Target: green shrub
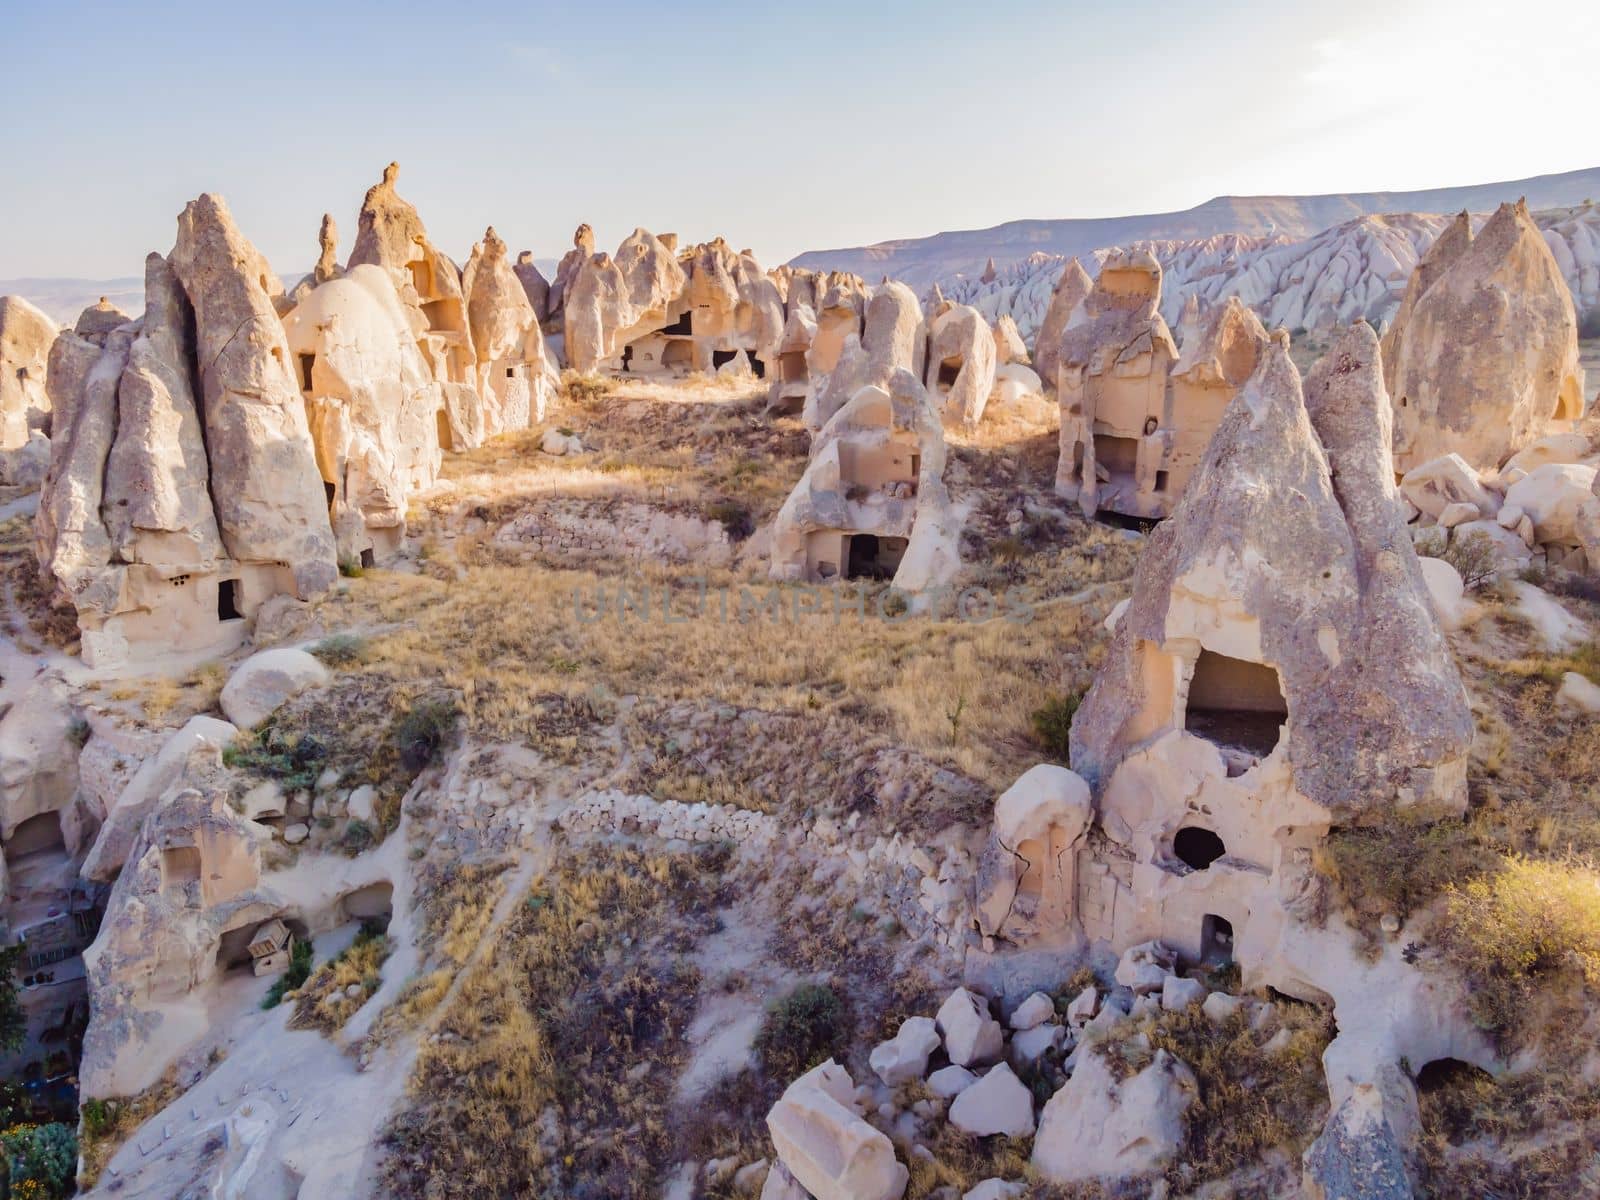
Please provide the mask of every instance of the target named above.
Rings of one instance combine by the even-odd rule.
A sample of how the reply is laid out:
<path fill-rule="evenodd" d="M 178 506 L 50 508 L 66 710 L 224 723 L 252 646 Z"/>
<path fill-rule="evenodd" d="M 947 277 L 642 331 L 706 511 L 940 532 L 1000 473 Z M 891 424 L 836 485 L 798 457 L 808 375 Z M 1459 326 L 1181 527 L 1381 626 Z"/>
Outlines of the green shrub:
<path fill-rule="evenodd" d="M 9 1196 L 50 1198 L 65 1197 L 74 1192 L 78 1153 L 77 1135 L 74 1127 L 61 1123 L 16 1125 L 0 1134 L 9 1175 Z"/>
<path fill-rule="evenodd" d="M 271 986 L 260 1004 L 263 1009 L 271 1009 L 280 1004 L 285 993 L 300 988 L 310 976 L 313 964 L 313 942 L 309 938 L 296 941 L 291 952 L 290 963 L 284 972 Z"/>
<path fill-rule="evenodd" d="M 706 505 L 703 512 L 704 519 L 723 524 L 732 540 L 739 541 L 747 538 L 755 531 L 755 521 L 748 507 L 736 501 L 725 499 L 721 499 Z"/>
<path fill-rule="evenodd" d="M 348 578 L 360 578 L 364 573 L 364 567 L 359 559 L 341 558 L 337 564 L 341 575 Z"/>
<path fill-rule="evenodd" d="M 1050 756 L 1062 763 L 1070 765 L 1070 731 L 1073 718 L 1081 703 L 1082 694 L 1067 694 L 1053 698 L 1032 713 L 1031 722 L 1035 738 Z"/>
<path fill-rule="evenodd" d="M 394 736 L 401 762 L 410 770 L 418 772 L 433 762 L 442 746 L 455 728 L 459 714 L 454 699 L 434 697 L 417 700 L 394 727 Z"/>
<path fill-rule="evenodd" d="M 358 818 L 349 820 L 339 842 L 345 852 L 353 855 L 358 854 L 371 847 L 376 840 L 376 836 L 370 824 Z"/>
<path fill-rule="evenodd" d="M 312 788 L 328 757 L 327 748 L 313 735 L 288 732 L 270 724 L 252 734 L 242 733 L 223 749 L 223 762 L 230 768 L 249 771 L 278 782 L 286 793 Z"/>
<path fill-rule="evenodd" d="M 827 985 L 801 984 L 768 1010 L 755 1042 L 755 1048 L 764 1070 L 771 1078 L 788 1081 L 829 1058 L 841 1056 L 850 1044 L 847 1014 L 842 1000 Z"/>

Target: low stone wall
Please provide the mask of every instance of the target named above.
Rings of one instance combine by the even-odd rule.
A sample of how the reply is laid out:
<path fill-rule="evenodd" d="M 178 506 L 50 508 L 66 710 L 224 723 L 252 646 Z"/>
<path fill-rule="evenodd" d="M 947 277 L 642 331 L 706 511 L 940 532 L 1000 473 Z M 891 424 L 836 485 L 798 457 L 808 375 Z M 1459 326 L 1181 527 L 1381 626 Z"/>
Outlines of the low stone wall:
<path fill-rule="evenodd" d="M 550 500 L 518 515 L 497 530 L 492 541 L 505 548 L 535 551 L 555 557 L 625 559 L 698 564 L 717 568 L 731 564 L 734 546 L 723 524 L 630 501 L 597 503 L 578 500 Z"/>

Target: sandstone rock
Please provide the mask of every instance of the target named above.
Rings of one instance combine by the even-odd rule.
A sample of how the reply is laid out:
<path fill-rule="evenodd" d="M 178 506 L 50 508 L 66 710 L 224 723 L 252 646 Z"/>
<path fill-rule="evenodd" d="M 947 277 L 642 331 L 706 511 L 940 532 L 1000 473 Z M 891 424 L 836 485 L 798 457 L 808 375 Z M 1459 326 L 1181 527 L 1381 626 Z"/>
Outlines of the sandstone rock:
<path fill-rule="evenodd" d="M 1490 563 L 1496 576 L 1513 575 L 1530 564 L 1531 556 L 1530 548 L 1516 529 L 1503 527 L 1496 521 L 1478 520 L 1456 526 L 1450 537 L 1451 543 L 1460 544 L 1465 541 L 1482 539 L 1489 547 Z M 1528 519 L 1519 515 L 1517 525 Z"/>
<path fill-rule="evenodd" d="M 1573 464 L 1579 462 L 1589 455 L 1589 438 L 1582 433 L 1570 432 L 1547 435 L 1537 440 L 1511 456 L 1502 470 L 1502 474 L 1515 471 L 1526 474 L 1546 464 Z"/>
<path fill-rule="evenodd" d="M 781 1165 L 817 1200 L 898 1200 L 903 1194 L 910 1175 L 906 1168 L 896 1160 L 890 1139 L 862 1119 L 855 1104 L 853 1083 L 845 1069 L 829 1060 L 793 1082 L 770 1112 L 766 1120 Z"/>
<path fill-rule="evenodd" d="M 75 335 L 102 347 L 111 333 L 129 323 L 131 319 L 127 314 L 109 302 L 106 297 L 101 297 L 97 303 L 83 310 L 75 323 L 73 331 Z"/>
<path fill-rule="evenodd" d="M 54 675 L 44 675 L 20 688 L 10 709 L 0 716 L 0 839 L 9 844 L 20 826 L 29 819 L 66 810 L 71 804 L 78 785 L 78 757 L 82 738 L 75 736 L 80 720 L 72 705 L 69 689 Z"/>
<path fill-rule="evenodd" d="M 1019 1138 L 1032 1136 L 1035 1127 L 1031 1093 L 1016 1076 L 1008 1064 L 1001 1063 L 990 1070 L 975 1084 L 962 1091 L 953 1101 L 948 1114 L 950 1122 L 963 1132 L 976 1136 L 1002 1135 Z"/>
<path fill-rule="evenodd" d="M 857 339 L 847 330 L 831 368 L 820 370 L 821 360 L 808 359 L 809 383 L 801 418 L 809 429 L 820 430 L 864 387 L 874 386 L 888 390 L 897 371 L 904 370 L 920 378 L 925 370 L 928 333 L 922 309 L 911 289 L 896 281 L 879 288 L 866 303 L 862 331 Z M 841 304 L 834 311 L 841 314 L 854 309 Z M 810 309 L 803 309 L 800 319 L 804 322 Z"/>
<path fill-rule="evenodd" d="M 51 349 L 60 331 L 57 323 L 21 296 L 0 296 L 0 451 L 16 451 L 27 447 L 33 434 L 49 429 L 51 403 L 47 386 L 47 374 Z"/>
<path fill-rule="evenodd" d="M 1575 672 L 1566 672 L 1563 676 L 1563 681 L 1557 692 L 1557 700 L 1587 713 L 1600 713 L 1600 687 L 1584 676 Z"/>
<path fill-rule="evenodd" d="M 1452 505 L 1463 503 L 1470 504 L 1479 515 L 1493 516 L 1499 507 L 1493 493 L 1483 486 L 1477 473 L 1459 454 L 1448 453 L 1422 463 L 1406 473 L 1400 484 L 1401 493 L 1422 512 L 1437 519 Z"/>
<path fill-rule="evenodd" d="M 1409 1200 L 1413 1194 L 1405 1170 L 1403 1150 L 1385 1115 L 1376 1088 L 1369 1085 L 1357 1088 L 1339 1107 L 1304 1157 L 1304 1182 L 1308 1195 L 1316 1200 Z"/>
<path fill-rule="evenodd" d="M 1432 605 L 1441 627 L 1447 631 L 1456 631 L 1472 623 L 1479 614 L 1478 606 L 1466 599 L 1462 577 L 1449 562 L 1437 558 L 1421 557 L 1419 563 Z"/>
<path fill-rule="evenodd" d="M 1199 980 L 1170 974 L 1163 982 L 1161 997 L 1161 1006 L 1165 1011 L 1174 1012 L 1182 1011 L 1205 1000 L 1208 993 L 1206 986 Z"/>
<path fill-rule="evenodd" d="M 1467 503 L 1453 503 L 1445 507 L 1438 517 L 1438 523 L 1441 528 L 1450 529 L 1465 523 L 1478 520 L 1480 516 L 1479 509 L 1474 505 Z"/>
<path fill-rule="evenodd" d="M 1183 1117 L 1199 1090 L 1190 1068 L 1164 1050 L 1159 1050 L 1150 1064 L 1132 1078 L 1117 1083 L 1099 1053 L 1082 1054 L 1071 1077 L 1043 1108 L 1034 1145 L 1032 1165 L 1044 1178 L 1059 1184 L 1099 1179 L 1122 1180 L 1159 1172 L 1179 1150 L 1184 1133 Z"/>
<path fill-rule="evenodd" d="M 1502 205 L 1474 240 L 1465 212 L 1439 238 L 1418 265 L 1385 338 L 1382 357 L 1388 391 L 1393 398 L 1395 460 L 1402 472 L 1445 451 L 1456 451 L 1469 461 L 1493 468 L 1544 433 L 1550 420 L 1575 420 L 1583 412 L 1583 374 L 1578 362 L 1577 322 L 1570 295 L 1553 256 L 1523 202 Z"/>
<path fill-rule="evenodd" d="M 959 986 L 951 994 L 938 1011 L 937 1026 L 944 1039 L 945 1049 L 954 1065 L 969 1067 L 994 1062 L 1000 1058 L 1005 1044 L 1000 1024 L 990 1016 L 987 1002 L 981 997 Z"/>
<path fill-rule="evenodd" d="M 286 810 L 286 802 L 283 792 L 276 782 L 267 780 L 249 789 L 242 798 L 241 805 L 243 813 L 248 820 L 257 821 L 284 817 Z"/>
<path fill-rule="evenodd" d="M 290 845 L 296 845 L 305 841 L 309 835 L 309 826 L 301 821 L 286 826 L 283 831 L 283 840 Z"/>
<path fill-rule="evenodd" d="M 960 520 L 944 484 L 945 448 L 942 425 L 924 388 L 909 371 L 899 370 L 891 378 L 888 389 L 863 387 L 829 421 L 814 439 L 810 463 L 773 521 L 770 572 L 772 579 L 826 581 L 861 574 L 892 577 L 895 588 L 909 595 L 946 583 L 959 568 Z M 884 554 L 888 540 L 903 546 L 897 562 Z M 859 553 L 864 546 L 876 549 L 871 556 Z"/>
<path fill-rule="evenodd" d="M 350 792 L 347 802 L 347 812 L 351 818 L 370 823 L 374 818 L 375 808 L 378 797 L 377 791 L 371 784 L 364 784 Z"/>
<path fill-rule="evenodd" d="M 1093 788 L 1103 787 L 1132 747 L 1183 721 L 1180 705 L 1165 712 L 1145 700 L 1147 672 L 1160 669 L 1141 646 L 1162 647 L 1174 637 L 1174 618 L 1190 612 L 1207 640 L 1191 647 L 1271 667 L 1292 715 L 1284 729 L 1297 793 L 1336 816 L 1403 802 L 1456 811 L 1465 804 L 1464 763 L 1474 730 L 1462 683 L 1432 611 L 1422 572 L 1401 520 L 1387 446 L 1387 418 L 1374 333 L 1362 323 L 1346 333 L 1312 372 L 1303 393 L 1283 342 L 1274 341 L 1248 384 L 1230 406 L 1176 513 L 1152 533 L 1135 574 L 1132 603 L 1112 637 L 1110 653 L 1071 725 L 1072 763 Z"/>
<path fill-rule="evenodd" d="M 1007 1182 L 997 1178 L 991 1178 L 980 1182 L 973 1188 L 963 1194 L 962 1200 L 1018 1200 L 1026 1193 L 1026 1184 L 1019 1182 Z"/>
<path fill-rule="evenodd" d="M 929 320 L 929 342 L 925 386 L 945 421 L 958 422 L 969 429 L 977 427 L 994 386 L 996 362 L 994 336 L 983 317 L 977 310 L 964 306 L 957 306 Z"/>
<path fill-rule="evenodd" d="M 999 317 L 992 326 L 992 334 L 995 344 L 995 358 L 997 367 L 1015 363 L 1026 363 L 1028 359 L 1028 352 L 1013 318 L 1007 314 Z"/>
<path fill-rule="evenodd" d="M 392 276 L 377 264 L 363 263 L 310 291 L 284 318 L 286 335 L 299 375 L 320 477 L 329 490 L 340 559 L 351 562 L 388 560 L 398 549 L 404 536 L 406 513 L 412 493 L 436 482 L 442 459 L 438 425 L 445 394 L 422 353 Z"/>
<path fill-rule="evenodd" d="M 1158 941 L 1150 941 L 1127 948 L 1120 957 L 1115 973 L 1116 983 L 1132 989 L 1135 994 L 1164 991 L 1165 982 L 1177 970 L 1177 955 L 1171 948 Z"/>
<path fill-rule="evenodd" d="M 1071 258 L 1062 268 L 1053 288 L 1048 308 L 1039 326 L 1034 344 L 1033 363 L 1046 389 L 1053 393 L 1057 386 L 1058 367 L 1060 359 L 1060 339 L 1073 313 L 1088 295 L 1093 287 L 1092 281 L 1077 258 Z"/>
<path fill-rule="evenodd" d="M 1009 1022 L 1012 1029 L 1018 1031 L 1031 1029 L 1054 1017 L 1054 1002 L 1048 994 L 1036 990 L 1022 1001 L 1013 1012 Z"/>
<path fill-rule="evenodd" d="M 894 1037 L 878 1044 L 871 1053 L 869 1061 L 871 1068 L 887 1087 L 894 1087 L 923 1077 L 926 1073 L 929 1056 L 939 1047 L 940 1039 L 933 1019 L 913 1016 L 905 1019 Z"/>
<path fill-rule="evenodd" d="M 544 419 L 548 406 L 555 400 L 559 384 L 555 368 L 547 354 L 538 315 L 508 258 L 505 244 L 490 226 L 470 258 L 462 280 L 472 343 L 477 359 L 475 385 L 486 406 L 485 430 L 488 435 L 525 428 Z"/>
<path fill-rule="evenodd" d="M 810 1200 L 809 1193 L 797 1182 L 784 1164 L 780 1161 L 772 1165 L 766 1176 L 760 1196 L 760 1200 Z"/>
<path fill-rule="evenodd" d="M 1099 993 L 1095 986 L 1089 984 L 1069 1003 L 1066 1016 L 1069 1024 L 1075 1027 L 1081 1027 L 1094 1017 L 1099 1001 Z"/>
<path fill-rule="evenodd" d="M 1041 763 L 1027 771 L 996 800 L 993 829 L 980 862 L 975 901 L 979 930 L 989 936 L 1000 932 L 1012 917 L 1020 888 L 1038 898 L 1030 919 L 1047 923 L 1064 918 L 1071 901 L 1071 879 L 1060 866 L 1086 832 L 1093 813 L 1088 785 L 1070 769 Z"/>
<path fill-rule="evenodd" d="M 1506 504 L 1518 506 L 1532 522 L 1537 544 L 1553 543 L 1577 544 L 1579 540 L 1578 524 L 1580 511 L 1592 496 L 1597 477 L 1596 467 L 1586 465 L 1550 463 L 1534 469 L 1506 490 Z"/>
<path fill-rule="evenodd" d="M 294 695 L 308 687 L 318 686 L 328 680 L 329 674 L 323 663 L 304 651 L 291 648 L 277 648 L 259 652 L 237 666 L 219 695 L 219 705 L 227 718 L 240 728 L 252 729 Z"/>
<path fill-rule="evenodd" d="M 293 576 L 296 594 L 303 600 L 328 589 L 338 577 L 334 541 L 301 395 L 290 372 L 287 342 L 270 294 L 281 290 L 265 261 L 237 229 L 221 198 L 203 194 L 180 214 L 178 239 L 169 261 L 194 311 L 205 439 L 217 520 L 228 556 L 240 562 L 284 564 Z"/>
<path fill-rule="evenodd" d="M 1057 1024 L 1049 1023 L 1035 1026 L 1017 1033 L 1013 1037 L 1010 1048 L 1011 1061 L 1020 1067 L 1037 1062 L 1043 1055 L 1062 1046 L 1065 1039 L 1065 1029 Z"/>
<path fill-rule="evenodd" d="M 1206 998 L 1202 1005 L 1202 1012 L 1212 1023 L 1221 1024 L 1240 1010 L 1242 1002 L 1238 997 L 1214 990 Z"/>
<path fill-rule="evenodd" d="M 949 1099 L 959 1095 L 962 1091 L 976 1083 L 978 1078 L 972 1071 L 960 1066 L 951 1065 L 933 1072 L 927 1080 L 930 1091 L 937 1097 Z"/>
<path fill-rule="evenodd" d="M 542 325 L 549 315 L 549 297 L 550 285 L 537 265 L 532 251 L 524 250 L 518 254 L 513 269 L 529 304 Z"/>
<path fill-rule="evenodd" d="M 220 752 L 239 732 L 230 722 L 203 715 L 192 717 L 178 730 L 167 736 L 156 753 L 145 759 L 116 798 L 80 870 L 85 879 L 112 883 L 119 875 L 150 811 L 163 798 L 183 789 L 192 755 L 197 751 L 208 750 L 220 761 Z"/>

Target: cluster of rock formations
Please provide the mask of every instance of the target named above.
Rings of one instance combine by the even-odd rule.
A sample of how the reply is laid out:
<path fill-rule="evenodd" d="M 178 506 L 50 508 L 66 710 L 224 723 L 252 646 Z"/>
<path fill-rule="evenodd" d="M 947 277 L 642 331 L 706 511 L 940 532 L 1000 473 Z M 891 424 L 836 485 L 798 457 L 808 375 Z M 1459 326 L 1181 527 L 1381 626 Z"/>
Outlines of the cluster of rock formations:
<path fill-rule="evenodd" d="M 1181 353 L 1161 312 L 1162 266 L 1153 253 L 1139 249 L 1108 254 L 1092 286 L 1076 260 L 1062 273 L 1041 327 L 1036 356 L 1061 407 L 1057 492 L 1092 514 L 1100 509 L 1145 518 L 1166 516 L 1184 489 L 1226 406 L 1255 368 L 1267 331 L 1236 294 L 1205 310 L 1191 293 L 1180 319 Z M 1522 204 L 1499 209 L 1474 240 L 1465 212 L 1441 235 L 1418 265 L 1383 343 L 1384 370 L 1393 406 L 1393 455 L 1402 472 L 1451 451 L 1492 469 L 1551 429 L 1580 419 L 1585 409 L 1576 317 L 1555 261 Z"/>
<path fill-rule="evenodd" d="M 1452 218 L 1434 213 L 1409 212 L 1362 216 L 1302 238 L 1226 233 L 1195 239 L 1126 242 L 1125 248 L 1148 250 L 1161 263 L 1166 283 L 1161 315 L 1174 326 L 1192 295 L 1206 308 L 1236 296 L 1269 327 L 1326 332 L 1362 319 L 1380 329 L 1393 320 L 1415 267 Z M 974 274 L 940 276 L 937 284 L 949 298 L 976 307 L 992 321 L 1009 314 L 1029 344 L 1039 342 L 1056 284 L 1073 258 L 1037 252 L 999 268 L 990 279 Z M 1600 202 L 1535 212 L 1532 217 L 1555 258 L 1580 318 L 1584 323 L 1600 319 Z M 1093 270 L 1114 250 L 1108 246 L 1083 257 Z M 1473 219 L 1475 229 L 1485 220 L 1481 214 Z"/>

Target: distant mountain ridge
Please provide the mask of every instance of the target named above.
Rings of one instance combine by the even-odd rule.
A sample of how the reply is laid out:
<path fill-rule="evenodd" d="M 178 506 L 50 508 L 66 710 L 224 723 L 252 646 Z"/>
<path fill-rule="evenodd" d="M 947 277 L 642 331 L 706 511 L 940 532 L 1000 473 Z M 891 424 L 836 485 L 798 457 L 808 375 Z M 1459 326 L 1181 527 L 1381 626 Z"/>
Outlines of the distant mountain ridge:
<path fill-rule="evenodd" d="M 937 279 L 982 272 L 991 257 L 1000 267 L 1038 253 L 1082 257 L 1102 248 L 1140 241 L 1192 241 L 1228 234 L 1263 237 L 1277 235 L 1298 241 L 1363 216 L 1390 213 L 1488 212 L 1502 202 L 1525 196 L 1531 209 L 1568 208 L 1600 194 L 1600 166 L 1566 173 L 1453 188 L 1302 196 L 1218 197 L 1185 211 L 1120 217 L 1013 221 L 987 229 L 946 232 L 920 238 L 897 239 L 867 246 L 805 252 L 790 261 L 797 267 L 850 271 L 873 281 L 886 274 L 920 290 Z"/>

